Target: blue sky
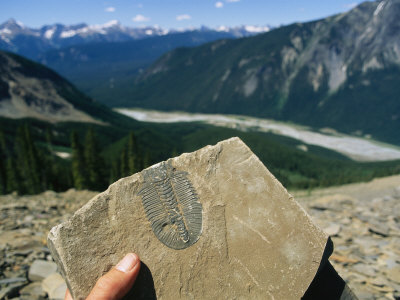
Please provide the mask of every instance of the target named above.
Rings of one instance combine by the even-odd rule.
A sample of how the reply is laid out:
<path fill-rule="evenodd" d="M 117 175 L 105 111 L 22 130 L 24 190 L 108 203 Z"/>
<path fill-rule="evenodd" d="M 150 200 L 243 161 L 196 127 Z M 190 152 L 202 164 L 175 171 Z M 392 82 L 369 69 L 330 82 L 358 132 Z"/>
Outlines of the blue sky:
<path fill-rule="evenodd" d="M 272 25 L 276 26 L 301 21 L 307 21 L 322 18 L 337 13 L 346 11 L 364 1 L 356 0 L 281 0 L 277 1 L 263 0 L 109 0 L 105 1 L 97 0 L 0 0 L 0 24 L 10 18 L 14 18 L 30 27 L 39 27 L 45 24 L 61 23 L 66 24 L 75 24 L 83 22 L 90 24 L 102 24 L 112 20 L 118 20 L 124 25 L 133 27 L 147 25 L 158 25 L 164 28 L 176 28 L 197 27 L 204 25 L 211 27 L 223 26 L 252 25 Z"/>

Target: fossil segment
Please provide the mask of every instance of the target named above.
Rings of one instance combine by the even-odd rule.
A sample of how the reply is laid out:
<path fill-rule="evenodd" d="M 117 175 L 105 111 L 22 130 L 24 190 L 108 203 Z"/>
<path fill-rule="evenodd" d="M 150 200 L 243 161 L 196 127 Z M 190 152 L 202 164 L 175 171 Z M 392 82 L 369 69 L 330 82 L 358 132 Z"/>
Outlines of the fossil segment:
<path fill-rule="evenodd" d="M 187 172 L 179 171 L 175 170 L 170 163 L 161 163 L 159 166 L 143 171 L 144 182 L 142 188 L 138 194 L 142 196 L 142 202 L 147 216 L 151 224 L 153 232 L 159 240 L 167 246 L 174 249 L 183 249 L 188 247 L 195 243 L 199 238 L 202 228 L 202 207 L 194 188 L 187 177 Z"/>

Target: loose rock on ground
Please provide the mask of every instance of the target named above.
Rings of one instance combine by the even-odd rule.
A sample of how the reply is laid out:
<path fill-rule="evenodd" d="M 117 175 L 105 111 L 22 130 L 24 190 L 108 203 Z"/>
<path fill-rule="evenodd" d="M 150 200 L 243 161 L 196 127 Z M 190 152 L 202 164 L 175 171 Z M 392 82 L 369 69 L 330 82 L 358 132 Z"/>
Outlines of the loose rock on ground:
<path fill-rule="evenodd" d="M 331 234 L 335 247 L 334 252 L 330 259 L 331 263 L 357 296 L 361 299 L 400 299 L 400 175 L 374 180 L 368 183 L 361 183 L 312 191 L 299 191 L 293 193 L 295 197 L 309 213 L 317 224 Z"/>
<path fill-rule="evenodd" d="M 45 299 L 63 299 L 65 294 L 66 286 L 60 275 L 47 247 L 46 237 L 51 227 L 71 217 L 74 212 L 98 192 L 94 192 L 69 190 L 63 193 L 57 193 L 50 191 L 35 196 L 19 196 L 15 194 L 0 196 L 0 299 L 22 299 L 26 300 Z"/>
<path fill-rule="evenodd" d="M 296 191 L 292 193 L 308 212 L 319 226 L 326 229 L 330 228 L 335 248 L 330 260 L 338 272 L 360 299 L 400 299 L 400 175 L 376 180 L 369 183 L 363 183 L 312 191 Z M 33 196 L 18 196 L 13 194 L 0 197 L 0 299 L 45 299 L 50 291 L 49 283 L 44 280 L 40 282 L 31 282 L 28 277 L 29 270 L 35 260 L 52 261 L 46 243 L 46 236 L 52 227 L 70 218 L 75 211 L 98 193 L 96 192 L 70 190 L 64 193 L 47 192 Z M 60 275 L 51 275 L 56 282 L 60 283 Z"/>

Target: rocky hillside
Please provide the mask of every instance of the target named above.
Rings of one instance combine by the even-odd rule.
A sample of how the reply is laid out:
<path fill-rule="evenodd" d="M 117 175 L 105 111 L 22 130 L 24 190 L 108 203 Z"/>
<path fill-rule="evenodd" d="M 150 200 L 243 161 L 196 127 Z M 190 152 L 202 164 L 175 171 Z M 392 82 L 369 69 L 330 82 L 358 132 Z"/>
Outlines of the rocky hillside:
<path fill-rule="evenodd" d="M 165 55 L 140 77 L 132 91 L 131 100 L 122 103 L 114 102 L 119 106 L 143 107 L 160 109 L 243 114 L 289 120 L 317 127 L 332 127 L 338 130 L 363 135 L 371 135 L 379 139 L 400 144 L 400 116 L 399 86 L 400 78 L 400 29 L 398 25 L 398 16 L 400 12 L 400 0 L 387 0 L 363 3 L 348 12 L 308 23 L 299 23 L 279 28 L 258 36 L 236 40 L 222 40 L 192 49 L 178 49 Z"/>
<path fill-rule="evenodd" d="M 400 176 L 384 178 L 370 182 L 312 191 L 298 191 L 294 193 L 295 197 L 306 209 L 316 223 L 332 236 L 335 248 L 330 260 L 341 276 L 346 280 L 350 287 L 360 299 L 398 299 L 400 295 L 400 244 L 399 240 L 400 234 L 399 206 L 400 194 Z M 0 298 L 41 299 L 47 295 L 51 298 L 62 299 L 66 286 L 57 272 L 46 244 L 46 237 L 51 227 L 68 219 L 81 206 L 98 193 L 92 192 L 70 190 L 64 193 L 45 192 L 39 195 L 21 197 L 13 194 L 0 197 Z"/>
<path fill-rule="evenodd" d="M 77 90 L 73 85 L 51 70 L 43 66 L 16 55 L 0 51 L 0 117 L 16 119 L 21 118 L 33 118 L 50 122 L 63 122 L 68 121 L 104 124 L 106 122 L 111 122 L 115 119 L 124 117 L 107 108 L 98 104 Z"/>

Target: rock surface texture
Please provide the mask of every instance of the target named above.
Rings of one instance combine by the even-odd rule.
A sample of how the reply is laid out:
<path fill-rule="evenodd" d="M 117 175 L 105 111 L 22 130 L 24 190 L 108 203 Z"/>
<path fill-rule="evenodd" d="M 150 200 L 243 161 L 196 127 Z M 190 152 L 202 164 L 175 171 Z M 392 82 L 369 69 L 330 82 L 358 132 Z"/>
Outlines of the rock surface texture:
<path fill-rule="evenodd" d="M 128 252 L 137 252 L 144 264 L 138 283 L 131 292 L 137 299 L 155 296 L 159 299 L 214 299 L 223 297 L 229 299 L 249 298 L 256 299 L 298 299 L 302 297 L 317 272 L 327 241 L 327 235 L 314 225 L 307 214 L 242 141 L 236 137 L 188 154 L 184 154 L 129 177 L 119 180 L 80 209 L 67 221 L 53 228 L 48 237 L 48 243 L 53 257 L 59 266 L 75 299 L 84 299 L 98 278 L 105 273 Z M 188 247 L 178 250 L 168 247 L 165 239 L 176 239 L 176 243 L 190 243 Z M 157 210 L 156 217 L 149 217 L 148 201 L 153 202 Z M 195 227 L 200 223 L 202 228 L 198 237 L 190 232 L 190 228 Z M 195 211 L 191 210 L 191 201 L 198 201 Z M 200 218 L 197 212 L 201 207 Z M 199 239 L 193 242 L 192 237 Z"/>
<path fill-rule="evenodd" d="M 46 244 L 46 237 L 51 227 L 70 218 L 75 211 L 98 193 L 94 192 L 71 190 L 63 193 L 57 193 L 49 191 L 36 195 L 24 196 L 19 196 L 14 193 L 0 197 L 0 299 L 40 300 L 44 299 L 63 300 L 65 295 L 66 285 L 59 272 L 47 276 L 51 272 L 56 270 L 51 266 L 46 273 L 35 279 L 30 275 L 37 274 L 43 261 L 48 261 L 51 265 L 55 265 Z M 33 281 L 48 276 L 40 281 Z"/>

